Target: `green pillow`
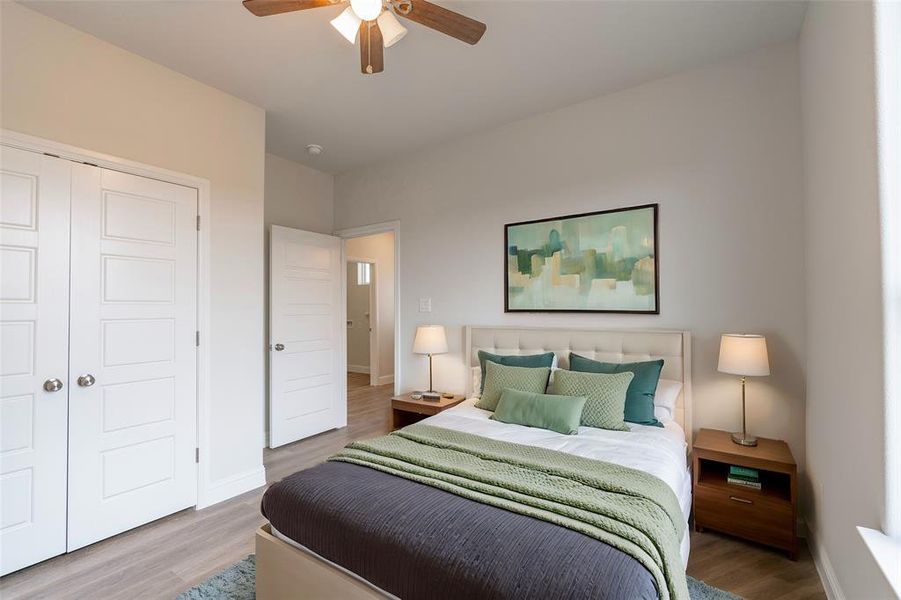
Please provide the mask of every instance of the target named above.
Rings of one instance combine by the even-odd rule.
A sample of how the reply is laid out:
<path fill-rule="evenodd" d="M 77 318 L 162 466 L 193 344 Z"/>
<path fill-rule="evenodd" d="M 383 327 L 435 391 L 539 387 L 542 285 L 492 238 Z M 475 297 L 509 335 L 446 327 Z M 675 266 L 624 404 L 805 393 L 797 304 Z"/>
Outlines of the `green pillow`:
<path fill-rule="evenodd" d="M 639 424 L 663 427 L 654 414 L 654 399 L 660 376 L 664 363 L 662 359 L 653 361 L 629 363 L 609 363 L 592 360 L 570 352 L 570 370 L 583 372 L 604 373 L 610 374 L 624 372 L 632 372 L 634 377 L 627 393 L 624 417 L 625 421 Z"/>
<path fill-rule="evenodd" d="M 624 411 L 627 389 L 634 376 L 631 372 L 608 374 L 580 372 L 559 369 L 555 373 L 554 393 L 570 396 L 585 397 L 586 401 L 581 418 L 581 425 L 612 430 L 628 431 L 628 427 L 624 423 Z"/>
<path fill-rule="evenodd" d="M 546 429 L 564 434 L 571 435 L 578 433 L 578 429 L 586 398 L 557 395 L 530 393 L 509 389 L 504 389 L 495 411 L 491 418 L 502 422 Z"/>
<path fill-rule="evenodd" d="M 486 362 L 493 362 L 504 365 L 511 366 L 536 368 L 539 367 L 545 367 L 552 368 L 555 354 L 551 352 L 533 355 L 499 355 L 480 350 L 478 350 L 478 357 L 481 368 L 481 380 L 480 393 L 484 391 L 486 376 Z"/>
<path fill-rule="evenodd" d="M 546 390 L 551 368 L 544 367 L 534 368 L 508 366 L 489 361 L 486 365 L 487 374 L 483 392 L 475 407 L 494 411 L 502 393 L 507 388 L 519 391 L 543 394 Z"/>

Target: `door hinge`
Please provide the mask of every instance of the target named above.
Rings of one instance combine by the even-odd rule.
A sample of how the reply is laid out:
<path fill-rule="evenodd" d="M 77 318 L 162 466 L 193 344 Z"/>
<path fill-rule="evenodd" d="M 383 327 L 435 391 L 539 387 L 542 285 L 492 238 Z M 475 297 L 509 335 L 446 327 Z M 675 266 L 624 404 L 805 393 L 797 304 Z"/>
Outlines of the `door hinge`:
<path fill-rule="evenodd" d="M 199 447 L 197 448 L 195 448 L 195 463 L 199 463 Z"/>
<path fill-rule="evenodd" d="M 196 218 L 196 230 L 199 231 L 200 231 L 201 227 L 201 219 L 200 215 L 197 215 Z"/>
<path fill-rule="evenodd" d="M 195 346 L 198 347 L 200 346 L 200 334 L 199 330 L 195 332 Z"/>

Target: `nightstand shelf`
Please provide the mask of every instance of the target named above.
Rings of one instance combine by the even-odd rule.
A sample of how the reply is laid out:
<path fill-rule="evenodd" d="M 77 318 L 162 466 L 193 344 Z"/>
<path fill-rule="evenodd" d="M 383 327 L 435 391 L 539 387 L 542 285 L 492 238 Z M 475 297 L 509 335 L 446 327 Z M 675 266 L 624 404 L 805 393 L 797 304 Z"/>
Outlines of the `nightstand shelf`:
<path fill-rule="evenodd" d="M 702 531 L 707 528 L 784 549 L 793 560 L 797 557 L 797 541 L 795 533 L 795 523 L 797 511 L 797 468 L 787 444 L 778 440 L 760 439 L 758 447 L 745 447 L 733 443 L 728 432 L 702 429 L 693 444 L 694 518 L 696 530 Z M 754 468 L 760 472 L 761 489 L 757 490 L 726 482 L 730 465 Z"/>
<path fill-rule="evenodd" d="M 451 398 L 441 398 L 437 401 L 415 400 L 407 393 L 392 398 L 392 431 L 417 422 L 457 405 L 465 399 L 463 395 L 456 395 Z"/>

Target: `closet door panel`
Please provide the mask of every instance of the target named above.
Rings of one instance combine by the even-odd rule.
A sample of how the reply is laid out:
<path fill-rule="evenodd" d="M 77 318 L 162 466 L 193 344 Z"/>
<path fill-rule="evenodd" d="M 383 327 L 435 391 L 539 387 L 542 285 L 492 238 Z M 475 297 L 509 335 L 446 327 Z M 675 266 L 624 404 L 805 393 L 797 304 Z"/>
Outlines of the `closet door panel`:
<path fill-rule="evenodd" d="M 0 147 L 0 548 L 0 576 L 65 552 L 66 546 L 66 496 L 68 317 L 70 162 L 9 147 Z M 59 380 L 64 387 L 56 391 L 44 390 L 44 383 Z"/>
<path fill-rule="evenodd" d="M 196 349 L 197 197 L 194 189 L 79 164 L 73 169 L 72 297 L 71 308 L 72 338 L 70 362 L 69 551 L 196 504 Z"/>

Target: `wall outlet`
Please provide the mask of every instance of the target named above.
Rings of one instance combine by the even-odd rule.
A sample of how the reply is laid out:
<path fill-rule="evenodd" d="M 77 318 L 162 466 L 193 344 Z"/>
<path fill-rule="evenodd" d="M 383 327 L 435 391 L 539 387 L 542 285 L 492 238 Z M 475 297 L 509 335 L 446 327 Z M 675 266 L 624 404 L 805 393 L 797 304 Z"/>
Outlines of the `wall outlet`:
<path fill-rule="evenodd" d="M 419 312 L 432 312 L 432 300 L 429 296 L 428 298 L 419 298 Z"/>

